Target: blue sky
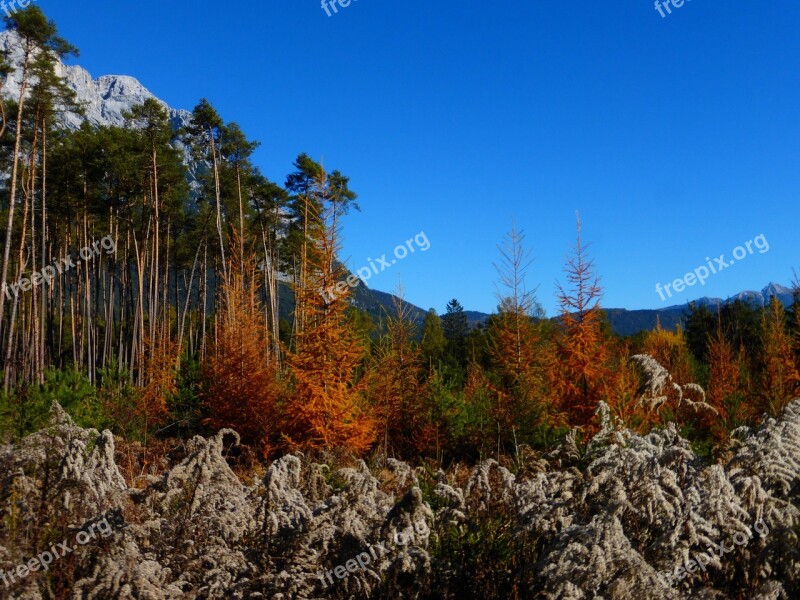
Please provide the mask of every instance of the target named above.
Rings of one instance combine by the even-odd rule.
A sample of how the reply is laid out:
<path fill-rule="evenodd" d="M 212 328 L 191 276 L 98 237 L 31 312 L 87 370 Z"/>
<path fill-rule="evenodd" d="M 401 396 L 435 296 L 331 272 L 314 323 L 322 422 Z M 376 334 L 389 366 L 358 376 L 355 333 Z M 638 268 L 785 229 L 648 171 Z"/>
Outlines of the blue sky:
<path fill-rule="evenodd" d="M 81 49 L 79 63 L 94 75 L 130 74 L 173 107 L 191 109 L 201 96 L 208 97 L 226 120 L 238 122 L 249 136 L 263 142 L 255 160 L 270 178 L 282 183 L 296 155 L 303 151 L 350 176 L 363 210 L 346 218 L 344 255 L 354 270 L 424 230 L 432 247 L 412 255 L 370 281 L 370 286 L 390 292 L 401 282 L 411 303 L 440 310 L 455 296 L 469 309 L 491 312 L 495 306 L 497 246 L 515 218 L 536 258 L 528 277 L 549 315 L 556 311 L 554 289 L 575 236 L 575 213 L 578 209 L 605 291 L 605 307 L 656 308 L 702 296 L 726 297 L 744 289 L 760 289 L 772 280 L 787 285 L 800 262 L 798 235 L 800 184 L 800 35 L 800 6 L 796 1 L 742 2 L 690 1 L 662 19 L 650 0 L 615 2 L 464 1 L 400 2 L 358 0 L 329 18 L 317 0 L 217 2 L 179 0 L 130 2 L 41 0 L 37 4 L 58 23 L 62 35 Z M 760 234 L 768 239 L 770 251 L 755 254 L 665 302 L 656 293 L 655 284 L 669 282 Z"/>

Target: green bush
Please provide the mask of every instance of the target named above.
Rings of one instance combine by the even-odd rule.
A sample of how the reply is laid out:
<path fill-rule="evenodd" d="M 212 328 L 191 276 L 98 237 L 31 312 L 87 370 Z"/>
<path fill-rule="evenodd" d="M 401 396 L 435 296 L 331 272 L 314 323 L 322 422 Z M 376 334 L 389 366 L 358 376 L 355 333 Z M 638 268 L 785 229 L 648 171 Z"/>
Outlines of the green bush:
<path fill-rule="evenodd" d="M 110 422 L 97 395 L 95 388 L 86 376 L 74 370 L 62 370 L 51 368 L 44 372 L 44 383 L 20 386 L 9 392 L 0 394 L 0 427 L 6 435 L 11 435 L 19 438 L 39 430 L 48 424 L 51 404 L 56 400 L 80 427 L 102 429 L 109 426 Z"/>

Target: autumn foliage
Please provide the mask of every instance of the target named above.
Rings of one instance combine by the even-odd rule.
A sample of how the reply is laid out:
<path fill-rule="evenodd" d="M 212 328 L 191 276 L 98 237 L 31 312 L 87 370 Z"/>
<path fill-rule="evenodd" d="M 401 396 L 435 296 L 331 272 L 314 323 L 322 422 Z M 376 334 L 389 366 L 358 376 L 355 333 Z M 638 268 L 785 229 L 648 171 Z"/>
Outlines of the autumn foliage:
<path fill-rule="evenodd" d="M 690 353 L 687 346 L 683 330 L 680 326 L 674 331 L 664 330 L 658 322 L 656 329 L 646 334 L 642 348 L 642 352 L 651 356 L 666 368 L 672 375 L 676 382 L 684 384 L 696 381 Z"/>
<path fill-rule="evenodd" d="M 717 330 L 710 337 L 708 351 L 709 375 L 709 382 L 707 388 L 707 401 L 719 413 L 719 418 L 707 425 L 713 430 L 716 439 L 725 439 L 728 425 L 734 425 L 744 420 L 744 416 L 741 412 L 741 401 L 745 391 L 742 381 L 742 375 L 745 365 L 744 349 L 734 348 L 732 344 L 727 338 L 719 320 Z"/>
<path fill-rule="evenodd" d="M 377 430 L 377 441 L 387 455 L 409 456 L 429 446 L 431 435 L 424 412 L 423 403 L 425 392 L 423 381 L 424 375 L 421 351 L 415 341 L 416 329 L 408 314 L 408 307 L 399 296 L 394 302 L 394 314 L 386 317 L 386 332 L 375 352 L 375 358 L 365 378 L 369 398 L 373 407 Z"/>
<path fill-rule="evenodd" d="M 514 225 L 499 248 L 501 262 L 495 265 L 502 291 L 498 295 L 498 310 L 488 326 L 488 352 L 495 377 L 493 385 L 486 380 L 492 399 L 492 417 L 497 429 L 499 447 L 515 444 L 523 431 L 560 424 L 559 408 L 547 399 L 546 370 L 553 367 L 553 346 L 542 333 L 541 310 L 533 290 L 527 287 L 526 278 L 533 260 L 529 251 L 524 248 L 525 234 Z M 473 373 L 470 379 L 473 386 L 481 379 Z"/>
<path fill-rule="evenodd" d="M 297 307 L 295 313 L 296 329 L 293 348 L 288 349 L 287 359 L 292 386 L 285 406 L 284 444 L 289 448 L 339 448 L 359 453 L 367 450 L 375 439 L 375 421 L 364 401 L 362 385 L 356 378 L 356 372 L 366 352 L 362 342 L 348 322 L 346 312 L 349 305 L 350 289 L 346 284 L 336 287 L 346 274 L 336 259 L 338 247 L 336 226 L 332 224 L 332 214 L 326 211 L 317 215 L 315 203 L 309 201 L 307 215 L 313 227 L 308 227 L 300 280 L 295 289 Z M 315 193 L 324 198 L 329 191 L 329 183 L 324 173 L 315 181 Z M 338 291 L 332 294 L 323 293 L 333 287 Z"/>
<path fill-rule="evenodd" d="M 578 220 L 577 241 L 572 255 L 568 258 L 565 270 L 568 287 L 559 286 L 558 297 L 560 308 L 561 331 L 556 340 L 556 360 L 550 372 L 550 382 L 560 403 L 560 407 L 572 424 L 588 425 L 592 420 L 600 400 L 607 398 L 613 386 L 613 374 L 609 367 L 610 355 L 601 325 L 603 317 L 599 301 L 602 291 L 592 262 L 588 256 L 588 248 L 581 241 L 581 224 Z"/>
<path fill-rule="evenodd" d="M 146 430 L 155 425 L 162 425 L 168 416 L 167 403 L 169 398 L 177 392 L 176 374 L 180 349 L 177 341 L 171 339 L 167 336 L 160 336 L 155 338 L 145 337 L 144 344 L 144 384 L 139 399 L 137 414 L 143 420 Z"/>
<path fill-rule="evenodd" d="M 204 403 L 208 414 L 206 423 L 215 429 L 232 428 L 240 434 L 243 440 L 261 448 L 262 452 L 268 453 L 277 434 L 278 426 L 276 407 L 282 388 L 276 362 L 270 359 L 270 339 L 254 285 L 255 275 L 252 261 L 240 262 L 235 252 L 228 283 L 224 285 L 221 296 L 222 305 L 217 315 L 215 341 L 204 367 Z"/>
<path fill-rule="evenodd" d="M 773 297 L 768 309 L 764 313 L 762 319 L 762 342 L 763 346 L 762 369 L 760 388 L 761 410 L 773 416 L 777 416 L 780 412 L 791 400 L 797 396 L 800 383 L 800 377 L 793 353 L 793 340 L 787 329 L 785 309 L 778 299 Z"/>

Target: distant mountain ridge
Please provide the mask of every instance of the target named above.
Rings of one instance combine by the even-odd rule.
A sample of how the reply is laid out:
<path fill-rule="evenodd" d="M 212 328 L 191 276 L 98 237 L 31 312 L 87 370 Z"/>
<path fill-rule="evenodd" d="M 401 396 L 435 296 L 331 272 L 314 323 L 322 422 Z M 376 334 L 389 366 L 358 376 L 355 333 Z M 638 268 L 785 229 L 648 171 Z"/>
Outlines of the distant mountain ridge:
<path fill-rule="evenodd" d="M 614 332 L 618 335 L 629 336 L 643 331 L 655 329 L 658 323 L 662 328 L 671 330 L 676 326 L 685 322 L 691 303 L 713 307 L 728 304 L 739 300 L 760 307 L 766 306 L 770 302 L 772 297 L 777 297 L 787 308 L 793 304 L 794 299 L 792 289 L 776 283 L 770 283 L 760 291 L 743 291 L 727 299 L 702 297 L 680 305 L 674 305 L 659 309 L 643 309 L 635 310 L 616 308 L 604 309 Z M 370 289 L 365 286 L 359 286 L 356 296 L 355 304 L 375 316 L 391 311 L 394 297 L 390 294 Z M 473 327 L 486 322 L 491 315 L 475 311 L 466 311 L 469 323 Z M 412 318 L 421 325 L 427 311 L 407 303 Z"/>
<path fill-rule="evenodd" d="M 792 289 L 776 283 L 770 283 L 760 291 L 744 291 L 726 299 L 702 297 L 680 305 L 674 305 L 659 309 L 644 309 L 634 310 L 618 308 L 609 308 L 605 309 L 613 330 L 617 335 L 626 336 L 634 335 L 642 331 L 655 329 L 657 324 L 666 329 L 674 329 L 675 325 L 684 324 L 691 303 L 714 307 L 729 304 L 738 300 L 760 307 L 768 305 L 772 297 L 777 297 L 787 308 L 793 304 L 794 298 Z"/>
<path fill-rule="evenodd" d="M 677 304 L 663 308 L 632 310 L 624 308 L 604 308 L 614 333 L 623 336 L 635 335 L 641 331 L 649 331 L 655 329 L 657 324 L 666 329 L 674 329 L 676 325 L 684 324 L 689 313 L 689 305 L 693 303 L 713 307 L 732 303 L 738 300 L 759 307 L 767 306 L 774 295 L 788 308 L 794 301 L 792 289 L 776 283 L 771 283 L 759 292 L 749 291 L 741 292 L 725 300 L 718 298 L 699 298 L 683 304 Z M 379 314 L 383 307 L 390 311 L 393 296 L 384 292 L 378 292 L 364 287 L 359 304 L 373 315 Z M 475 311 L 465 311 L 471 327 L 485 323 L 491 315 Z M 425 311 L 417 306 L 409 305 L 414 319 L 420 324 L 425 317 Z"/>

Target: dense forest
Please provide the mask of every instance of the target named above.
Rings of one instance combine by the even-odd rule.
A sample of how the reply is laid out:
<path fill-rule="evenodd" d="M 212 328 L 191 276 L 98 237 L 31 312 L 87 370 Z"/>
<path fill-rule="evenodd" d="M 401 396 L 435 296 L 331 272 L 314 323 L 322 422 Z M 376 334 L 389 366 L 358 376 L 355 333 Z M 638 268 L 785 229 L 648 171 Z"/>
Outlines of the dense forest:
<path fill-rule="evenodd" d="M 176 569 L 197 569 L 185 548 L 202 485 L 194 484 L 194 500 L 181 496 L 198 476 L 210 488 L 221 477 L 236 507 L 223 524 L 214 544 L 228 543 L 209 580 L 176 582 L 160 570 L 132 576 L 137 554 L 116 557 L 120 580 L 88 593 L 117 551 L 109 549 L 95 561 L 38 575 L 40 597 L 66 597 L 73 586 L 79 597 L 235 597 L 333 597 L 575 597 L 675 597 L 669 587 L 650 589 L 641 581 L 621 591 L 586 574 L 567 590 L 555 553 L 581 541 L 568 532 L 571 510 L 590 520 L 588 507 L 614 501 L 596 465 L 628 470 L 628 482 L 646 476 L 646 458 L 637 466 L 611 466 L 616 434 L 625 453 L 650 452 L 675 471 L 674 486 L 735 471 L 758 431 L 767 440 L 782 424 L 796 433 L 798 412 L 790 403 L 800 395 L 800 281 L 791 307 L 774 299 L 766 308 L 739 301 L 718 306 L 689 305 L 684 328 L 650 330 L 625 339 L 612 333 L 601 305 L 603 290 L 579 221 L 558 293 L 559 315 L 545 316 L 535 294 L 535 262 L 525 233 L 513 225 L 496 253 L 498 308 L 486 323 L 471 327 L 457 298 L 416 322 L 398 291 L 394 310 L 375 316 L 353 305 L 354 286 L 362 286 L 340 261 L 342 231 L 350 211 L 359 209 L 356 181 L 301 153 L 282 182 L 269 181 L 251 160 L 258 143 L 204 99 L 196 103 L 189 125 L 176 130 L 161 102 L 148 100 L 125 115 L 125 126 L 66 126 L 63 116 L 83 109 L 55 70 L 58 60 L 78 54 L 39 8 L 31 6 L 5 19 L 21 45 L 22 64 L 2 61 L 2 77 L 21 77 L 19 95 L 3 101 L 0 131 L 2 290 L 0 297 L 0 430 L 8 473 L 20 471 L 41 499 L 17 512 L 18 476 L 3 483 L 1 503 L 7 567 L 42 547 L 31 525 L 69 528 L 44 501 L 70 488 L 65 468 L 43 447 L 75 457 L 105 482 L 98 493 L 74 490 L 95 499 L 75 513 L 82 520 L 125 503 L 107 489 L 142 488 L 141 524 L 157 513 L 162 526 L 180 514 L 169 533 Z M 352 513 L 379 530 L 400 513 L 438 540 L 424 561 L 412 552 L 376 575 L 343 583 L 323 574 L 359 552 L 331 548 L 321 579 L 312 568 L 302 590 L 291 588 L 289 559 L 312 564 L 313 531 L 326 529 L 324 547 L 334 544 L 335 517 L 323 517 L 311 506 L 340 492 L 353 504 Z M 717 575 L 692 582 L 730 594 L 766 585 L 765 598 L 797 593 L 797 474 L 776 495 L 786 508 L 781 523 L 769 520 L 771 553 L 796 545 L 769 574 L 717 564 Z M 686 520 L 670 529 L 651 506 L 651 522 L 615 521 L 639 545 L 672 543 Z M 536 510 L 509 499 L 534 482 L 541 487 Z M 154 534 L 132 530 L 144 557 Z M 752 517 L 771 515 L 753 498 Z M 142 558 L 170 570 L 162 555 Z M 261 493 L 242 487 L 263 477 Z M 674 442 L 682 455 L 660 456 Z M 751 492 L 773 497 L 751 481 Z M 647 539 L 646 527 L 664 528 Z M 407 581 L 416 571 L 420 589 Z M 181 494 L 170 495 L 176 477 Z"/>

